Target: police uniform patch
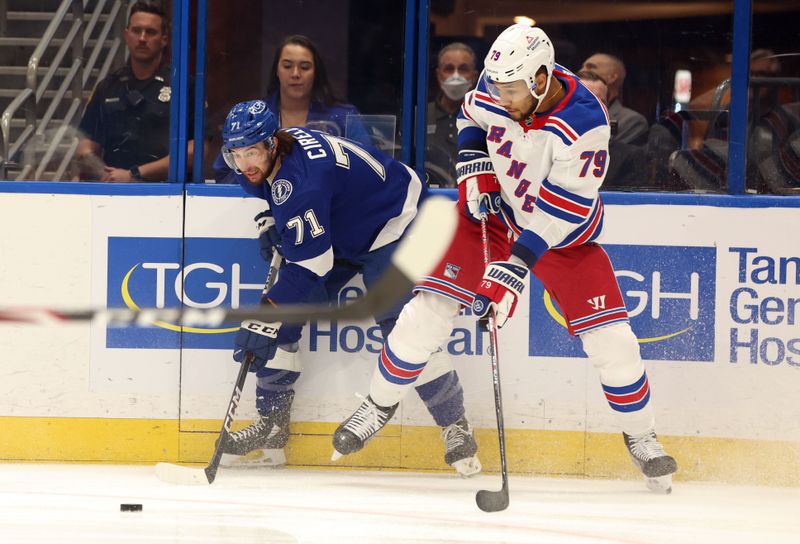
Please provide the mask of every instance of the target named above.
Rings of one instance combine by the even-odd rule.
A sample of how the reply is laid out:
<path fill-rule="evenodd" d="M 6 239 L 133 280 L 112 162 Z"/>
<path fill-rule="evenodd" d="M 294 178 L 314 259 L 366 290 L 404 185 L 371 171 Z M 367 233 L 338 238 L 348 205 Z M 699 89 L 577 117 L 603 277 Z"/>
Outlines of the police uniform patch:
<path fill-rule="evenodd" d="M 157 99 L 162 102 L 169 102 L 171 97 L 171 87 L 169 86 L 163 86 L 160 90 Z"/>
<path fill-rule="evenodd" d="M 272 183 L 271 190 L 272 201 L 277 205 L 280 205 L 287 201 L 291 194 L 293 189 L 292 183 L 285 179 L 279 179 Z"/>

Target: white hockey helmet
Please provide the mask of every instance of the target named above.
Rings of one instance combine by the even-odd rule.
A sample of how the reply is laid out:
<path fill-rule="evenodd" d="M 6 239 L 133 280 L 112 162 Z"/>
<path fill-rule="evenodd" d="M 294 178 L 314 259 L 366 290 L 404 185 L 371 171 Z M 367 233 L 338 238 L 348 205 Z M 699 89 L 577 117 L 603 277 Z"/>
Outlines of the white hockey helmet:
<path fill-rule="evenodd" d="M 523 24 L 514 24 L 503 31 L 491 46 L 490 51 L 484 62 L 485 67 L 483 77 L 489 94 L 496 100 L 500 95 L 494 83 L 507 83 L 519 80 L 524 81 L 533 97 L 537 99 L 540 103 L 549 90 L 555 63 L 555 53 L 551 40 L 541 28 L 533 27 Z M 547 70 L 547 82 L 543 94 L 537 94 L 535 79 L 537 72 L 543 67 Z"/>

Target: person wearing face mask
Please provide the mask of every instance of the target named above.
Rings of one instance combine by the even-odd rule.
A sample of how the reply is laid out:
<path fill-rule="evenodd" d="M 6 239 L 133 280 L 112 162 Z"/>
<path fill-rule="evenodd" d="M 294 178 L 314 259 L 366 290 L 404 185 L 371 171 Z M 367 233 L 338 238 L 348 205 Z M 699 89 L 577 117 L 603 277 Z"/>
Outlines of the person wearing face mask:
<path fill-rule="evenodd" d="M 467 45 L 460 42 L 449 43 L 439 51 L 436 73 L 439 90 L 434 100 L 427 104 L 427 129 L 425 166 L 429 185 L 444 187 L 456 187 L 455 160 L 457 153 L 457 134 L 456 119 L 465 94 L 474 87 L 477 77 L 475 52 Z"/>

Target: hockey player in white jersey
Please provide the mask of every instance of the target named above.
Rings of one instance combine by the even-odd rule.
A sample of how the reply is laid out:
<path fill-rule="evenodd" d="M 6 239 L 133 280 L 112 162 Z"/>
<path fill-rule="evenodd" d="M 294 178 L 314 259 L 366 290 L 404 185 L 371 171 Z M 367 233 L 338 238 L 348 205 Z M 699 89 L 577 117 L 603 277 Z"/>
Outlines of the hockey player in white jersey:
<path fill-rule="evenodd" d="M 603 226 L 603 206 L 598 192 L 608 168 L 609 118 L 604 106 L 571 72 L 554 63 L 554 48 L 543 30 L 518 23 L 501 32 L 485 60 L 485 69 L 475 89 L 466 95 L 459 119 L 458 205 L 461 212 L 457 234 L 440 265 L 414 289 L 417 294 L 403 309 L 393 331 L 385 341 L 368 397 L 352 417 L 342 422 L 334 437 L 334 449 L 343 454 L 358 450 L 383 425 L 383 418 L 363 418 L 363 413 L 383 413 L 394 408 L 411 384 L 393 379 L 391 368 L 424 369 L 430 358 L 447 341 L 460 307 L 469 305 L 479 318 L 493 310 L 499 328 L 512 316 L 530 270 L 542 283 L 563 311 L 569 333 L 580 337 L 585 352 L 598 370 L 602 389 L 623 433 L 623 439 L 633 461 L 642 472 L 650 490 L 668 492 L 678 463 L 666 454 L 655 433 L 649 383 L 611 263 L 603 249 L 595 242 Z M 480 227 L 481 205 L 488 209 L 489 244 L 493 261 L 484 270 Z"/>

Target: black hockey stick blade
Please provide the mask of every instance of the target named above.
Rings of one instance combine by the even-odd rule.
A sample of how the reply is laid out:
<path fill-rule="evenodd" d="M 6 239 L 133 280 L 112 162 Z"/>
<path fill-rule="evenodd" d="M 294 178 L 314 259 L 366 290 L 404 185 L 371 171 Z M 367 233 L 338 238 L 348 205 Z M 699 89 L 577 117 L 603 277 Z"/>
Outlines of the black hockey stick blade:
<path fill-rule="evenodd" d="M 504 510 L 509 506 L 509 494 L 507 481 L 504 481 L 502 487 L 499 491 L 483 490 L 479 490 L 476 494 L 476 504 L 482 511 L 489 512 L 496 512 Z"/>
<path fill-rule="evenodd" d="M 388 269 L 366 295 L 347 305 L 341 306 L 299 304 L 279 306 L 259 306 L 235 309 L 218 308 L 206 310 L 176 308 L 131 310 L 127 309 L 94 309 L 70 311 L 38 308 L 0 308 L 0 322 L 22 322 L 34 324 L 51 324 L 60 322 L 97 320 L 112 326 L 152 326 L 156 322 L 167 322 L 187 326 L 218 327 L 224 322 L 251 320 L 274 321 L 299 325 L 310 320 L 366 319 L 387 310 L 408 293 L 417 280 L 431 271 L 445 253 L 453 237 L 457 220 L 455 206 L 447 197 L 429 197 L 420 208 L 414 222 L 393 255 Z"/>

